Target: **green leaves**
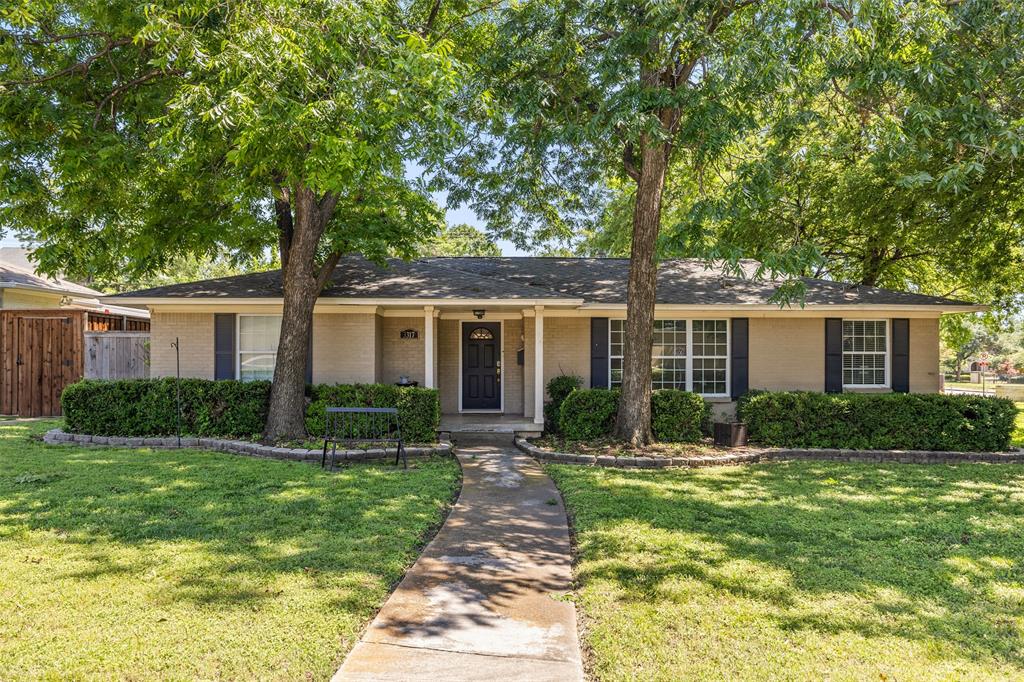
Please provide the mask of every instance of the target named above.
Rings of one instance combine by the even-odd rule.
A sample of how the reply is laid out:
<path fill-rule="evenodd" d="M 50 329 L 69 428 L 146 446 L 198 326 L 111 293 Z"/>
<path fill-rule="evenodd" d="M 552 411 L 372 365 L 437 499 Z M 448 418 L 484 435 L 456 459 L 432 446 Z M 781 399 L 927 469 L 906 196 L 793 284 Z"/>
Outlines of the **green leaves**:
<path fill-rule="evenodd" d="M 326 250 L 409 253 L 409 246 L 438 228 L 440 221 L 426 186 L 406 178 L 406 163 L 438 157 L 448 150 L 459 127 L 454 99 L 464 73 L 456 38 L 464 36 L 460 15 L 446 12 L 435 21 L 436 35 L 410 30 L 422 14 L 421 2 L 400 7 L 373 2 L 282 1 L 226 4 L 205 0 L 144 4 L 77 0 L 52 7 L 34 4 L 8 9 L 9 38 L 0 54 L 0 86 L 7 94 L 0 103 L 0 145 L 4 182 L 0 195 L 0 227 L 40 243 L 40 266 L 79 276 L 154 272 L 179 256 L 205 257 L 224 251 L 258 258 L 279 242 L 270 200 L 276 187 L 304 187 L 341 198 L 324 238 Z"/>

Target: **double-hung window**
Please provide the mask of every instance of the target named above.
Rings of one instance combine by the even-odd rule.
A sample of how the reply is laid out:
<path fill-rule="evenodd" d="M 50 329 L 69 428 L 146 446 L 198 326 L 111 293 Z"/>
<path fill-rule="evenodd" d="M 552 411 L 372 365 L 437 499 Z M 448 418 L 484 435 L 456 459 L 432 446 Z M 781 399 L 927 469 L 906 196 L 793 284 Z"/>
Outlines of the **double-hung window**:
<path fill-rule="evenodd" d="M 687 390 L 710 396 L 728 396 L 728 354 L 729 336 L 727 320 L 674 320 L 660 319 L 654 321 L 652 353 L 652 388 Z M 625 340 L 625 319 L 611 319 L 609 325 L 610 386 L 615 387 L 621 386 Z"/>
<path fill-rule="evenodd" d="M 271 380 L 273 377 L 282 319 L 280 315 L 255 315 L 241 314 L 237 316 L 238 324 L 238 378 L 243 381 L 264 380 Z"/>
<path fill-rule="evenodd" d="M 888 325 L 886 320 L 843 320 L 842 326 L 843 336 L 842 340 L 843 354 L 843 388 L 875 388 L 888 386 Z"/>

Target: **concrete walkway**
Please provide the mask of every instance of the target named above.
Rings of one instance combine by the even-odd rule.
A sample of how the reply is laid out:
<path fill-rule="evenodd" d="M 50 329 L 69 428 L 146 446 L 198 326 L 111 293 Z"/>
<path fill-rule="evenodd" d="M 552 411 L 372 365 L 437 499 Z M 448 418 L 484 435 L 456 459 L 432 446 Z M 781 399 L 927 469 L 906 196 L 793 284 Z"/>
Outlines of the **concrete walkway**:
<path fill-rule="evenodd" d="M 401 582 L 333 679 L 339 680 L 552 680 L 583 680 L 574 606 L 560 598 L 571 586 L 570 541 L 565 513 L 557 489 L 534 461 L 514 448 L 508 435 L 482 434 L 457 437 L 455 450 L 463 469 L 463 487 L 459 500 L 439 532 Z"/>

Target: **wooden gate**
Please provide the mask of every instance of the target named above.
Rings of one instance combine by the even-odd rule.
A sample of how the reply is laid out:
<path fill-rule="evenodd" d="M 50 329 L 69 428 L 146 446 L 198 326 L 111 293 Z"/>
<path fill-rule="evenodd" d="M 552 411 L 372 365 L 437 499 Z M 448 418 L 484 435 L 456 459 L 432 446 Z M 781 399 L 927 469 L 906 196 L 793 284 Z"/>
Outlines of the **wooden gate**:
<path fill-rule="evenodd" d="M 85 336 L 85 357 L 84 376 L 89 379 L 122 379 L 145 378 L 149 377 L 149 332 L 109 331 L 86 331 Z"/>
<path fill-rule="evenodd" d="M 2 374 L 0 378 L 0 413 L 24 416 L 53 416 L 61 414 L 60 395 L 65 386 L 80 379 L 83 373 L 83 347 L 84 311 L 34 310 L 0 311 L 0 356 L 2 360 Z"/>

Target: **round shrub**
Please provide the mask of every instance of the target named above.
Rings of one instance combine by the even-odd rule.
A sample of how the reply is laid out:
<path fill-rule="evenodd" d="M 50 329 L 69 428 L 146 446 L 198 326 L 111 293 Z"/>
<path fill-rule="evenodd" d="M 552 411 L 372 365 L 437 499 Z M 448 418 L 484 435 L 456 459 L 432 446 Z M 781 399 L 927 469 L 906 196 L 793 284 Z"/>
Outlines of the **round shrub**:
<path fill-rule="evenodd" d="M 611 435 L 618 406 L 619 391 L 606 389 L 573 390 L 562 403 L 559 415 L 559 428 L 564 437 L 573 440 L 587 440 Z"/>
<path fill-rule="evenodd" d="M 559 429 L 558 424 L 561 406 L 566 397 L 572 392 L 581 388 L 583 381 L 581 377 L 573 375 L 558 375 L 550 380 L 547 385 L 547 391 L 550 401 L 544 404 L 545 430 L 556 433 Z"/>
<path fill-rule="evenodd" d="M 702 440 L 703 431 L 710 418 L 710 406 L 700 395 L 680 390 L 666 389 L 652 392 L 652 430 L 655 438 L 660 441 L 693 443 Z"/>

